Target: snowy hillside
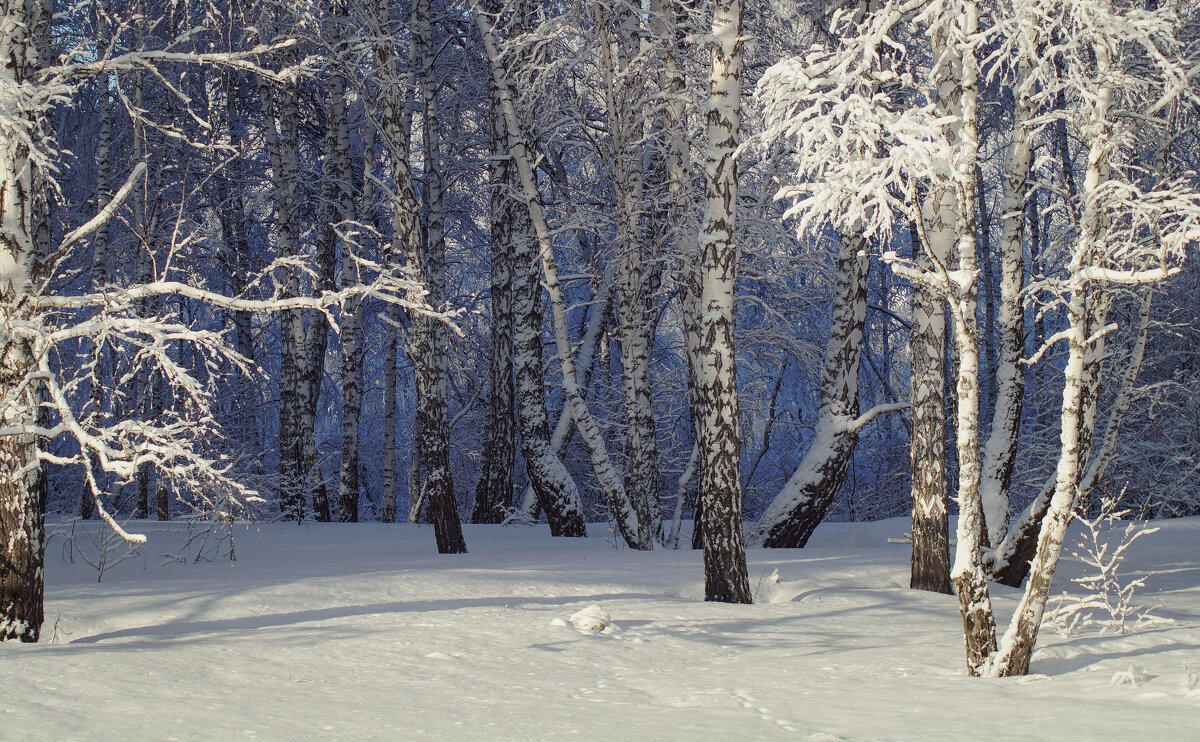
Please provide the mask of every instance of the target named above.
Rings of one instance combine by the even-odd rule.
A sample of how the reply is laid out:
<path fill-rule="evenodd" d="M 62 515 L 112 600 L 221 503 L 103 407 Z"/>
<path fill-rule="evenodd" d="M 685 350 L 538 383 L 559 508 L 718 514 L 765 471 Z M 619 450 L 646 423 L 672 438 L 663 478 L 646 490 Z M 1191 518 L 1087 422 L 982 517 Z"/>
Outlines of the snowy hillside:
<path fill-rule="evenodd" d="M 45 640 L 39 645 L 0 644 L 0 740 L 239 739 L 738 740 L 1019 740 L 1196 739 L 1200 713 L 1200 518 L 1169 521 L 1133 547 L 1126 573 L 1155 572 L 1141 594 L 1173 623 L 1118 636 L 1078 630 L 1069 638 L 1046 628 L 1029 677 L 997 681 L 968 678 L 964 672 L 961 625 L 955 597 L 908 591 L 908 546 L 887 543 L 906 531 L 907 520 L 823 525 L 805 551 L 750 550 L 754 606 L 704 603 L 700 552 L 615 550 L 605 539 L 553 540 L 541 529 L 467 526 L 468 555 L 437 556 L 430 527 L 314 524 L 238 527 L 235 544 L 238 559 L 188 564 L 159 556 L 179 550 L 187 534 L 184 524 L 135 523 L 151 536 L 146 555 L 126 560 L 96 580 L 96 570 L 79 561 L 68 563 L 61 533 L 49 542 Z M 1057 594 L 1082 568 L 1071 558 L 1056 577 Z M 997 587 L 1004 611 L 1012 607 L 1015 591 Z"/>

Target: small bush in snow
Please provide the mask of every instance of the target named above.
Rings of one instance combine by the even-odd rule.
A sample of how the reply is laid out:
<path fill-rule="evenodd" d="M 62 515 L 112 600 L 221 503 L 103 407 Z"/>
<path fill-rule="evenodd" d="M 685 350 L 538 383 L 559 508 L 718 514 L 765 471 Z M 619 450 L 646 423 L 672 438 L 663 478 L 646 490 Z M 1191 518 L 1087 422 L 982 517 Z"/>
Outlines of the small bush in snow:
<path fill-rule="evenodd" d="M 1153 608 L 1141 605 L 1134 600 L 1135 593 L 1143 587 L 1152 573 L 1131 577 L 1120 574 L 1120 567 L 1130 546 L 1140 538 L 1158 531 L 1158 527 L 1149 527 L 1143 522 L 1131 521 L 1121 527 L 1119 521 L 1128 514 L 1128 510 L 1117 510 L 1116 500 L 1106 497 L 1097 516 L 1091 520 L 1078 513 L 1076 517 L 1085 529 L 1071 553 L 1089 569 L 1084 575 L 1070 580 L 1081 588 L 1082 594 L 1074 595 L 1064 591 L 1059 597 L 1055 608 L 1047 612 L 1046 619 L 1066 637 L 1078 628 L 1098 628 L 1101 634 L 1110 631 L 1123 635 L 1128 629 L 1171 622 L 1152 615 Z"/>

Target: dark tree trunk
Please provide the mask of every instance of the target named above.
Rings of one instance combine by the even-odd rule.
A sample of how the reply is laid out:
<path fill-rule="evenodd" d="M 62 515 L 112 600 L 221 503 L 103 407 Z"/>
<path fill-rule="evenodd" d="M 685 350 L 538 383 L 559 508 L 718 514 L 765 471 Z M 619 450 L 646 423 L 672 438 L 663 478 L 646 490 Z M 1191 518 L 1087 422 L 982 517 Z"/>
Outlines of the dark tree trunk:
<path fill-rule="evenodd" d="M 511 186 L 505 162 L 508 153 L 507 138 L 495 83 L 489 79 L 490 149 L 489 191 L 491 247 L 491 293 L 490 316 L 491 351 L 489 374 L 488 414 L 485 426 L 481 469 L 471 521 L 477 523 L 502 523 L 512 503 L 516 432 L 513 351 L 512 250 L 513 234 L 509 215 L 517 206 L 507 191 Z M 502 4 L 496 0 L 488 3 L 488 12 L 499 12 Z"/>

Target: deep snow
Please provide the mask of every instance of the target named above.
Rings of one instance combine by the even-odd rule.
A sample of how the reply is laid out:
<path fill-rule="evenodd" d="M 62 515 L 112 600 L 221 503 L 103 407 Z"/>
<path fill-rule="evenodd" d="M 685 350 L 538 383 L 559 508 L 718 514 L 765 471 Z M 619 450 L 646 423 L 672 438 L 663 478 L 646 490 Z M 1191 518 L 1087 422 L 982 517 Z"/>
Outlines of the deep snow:
<path fill-rule="evenodd" d="M 0 644 L 0 740 L 241 739 L 734 740 L 1200 740 L 1200 518 L 1157 523 L 1162 530 L 1135 543 L 1125 572 L 1155 571 L 1141 595 L 1175 623 L 1121 636 L 1081 633 L 1065 638 L 1046 626 L 1028 678 L 989 681 L 966 677 L 956 599 L 907 590 L 908 547 L 887 542 L 905 532 L 906 521 L 823 525 L 804 551 L 750 550 L 750 570 L 757 601 L 752 607 L 704 603 L 699 552 L 616 550 L 593 524 L 589 540 L 554 540 L 541 528 L 466 526 L 469 555 L 438 556 L 430 527 L 328 524 L 237 526 L 237 559 L 191 564 L 161 557 L 177 551 L 188 532 L 184 524 L 131 523 L 151 537 L 145 554 L 113 567 L 98 584 L 94 568 L 65 561 L 62 535 L 48 545 L 46 636 L 41 645 Z M 1055 593 L 1068 588 L 1081 565 L 1069 557 L 1055 579 Z M 997 603 L 1005 612 L 1014 606 L 1016 591 L 996 587 Z M 1132 669 L 1140 684 L 1117 684 Z M 605 633 L 587 629 L 603 615 Z"/>

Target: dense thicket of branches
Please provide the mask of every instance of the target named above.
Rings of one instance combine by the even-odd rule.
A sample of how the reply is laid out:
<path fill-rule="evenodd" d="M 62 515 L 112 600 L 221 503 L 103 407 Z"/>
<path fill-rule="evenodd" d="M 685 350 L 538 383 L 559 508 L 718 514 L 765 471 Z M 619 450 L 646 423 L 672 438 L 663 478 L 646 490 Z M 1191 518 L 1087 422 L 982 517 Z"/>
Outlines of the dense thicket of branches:
<path fill-rule="evenodd" d="M 0 637 L 36 638 L 40 616 L 5 607 L 37 596 L 43 512 L 110 519 L 193 516 L 434 522 L 440 551 L 464 551 L 461 523 L 547 522 L 554 535 L 586 536 L 586 523 L 607 523 L 629 548 L 677 547 L 684 519 L 710 555 L 710 598 L 749 601 L 741 539 L 769 547 L 802 547 L 820 521 L 913 515 L 914 587 L 950 591 L 947 512 L 962 512 L 953 576 L 974 645 L 972 671 L 997 662 L 995 628 L 979 613 L 990 578 L 1018 584 L 1046 545 L 1044 523 L 1117 493 L 1138 513 L 1165 517 L 1198 513 L 1200 411 L 1195 398 L 1200 281 L 1195 262 L 1197 4 L 1140 0 L 795 0 L 779 3 L 608 0 L 551 4 L 520 0 L 4 0 L 0 5 L 0 141 L 5 151 L 0 228 L 4 426 L 0 433 L 0 528 L 26 533 L 29 547 L 3 564 Z"/>

